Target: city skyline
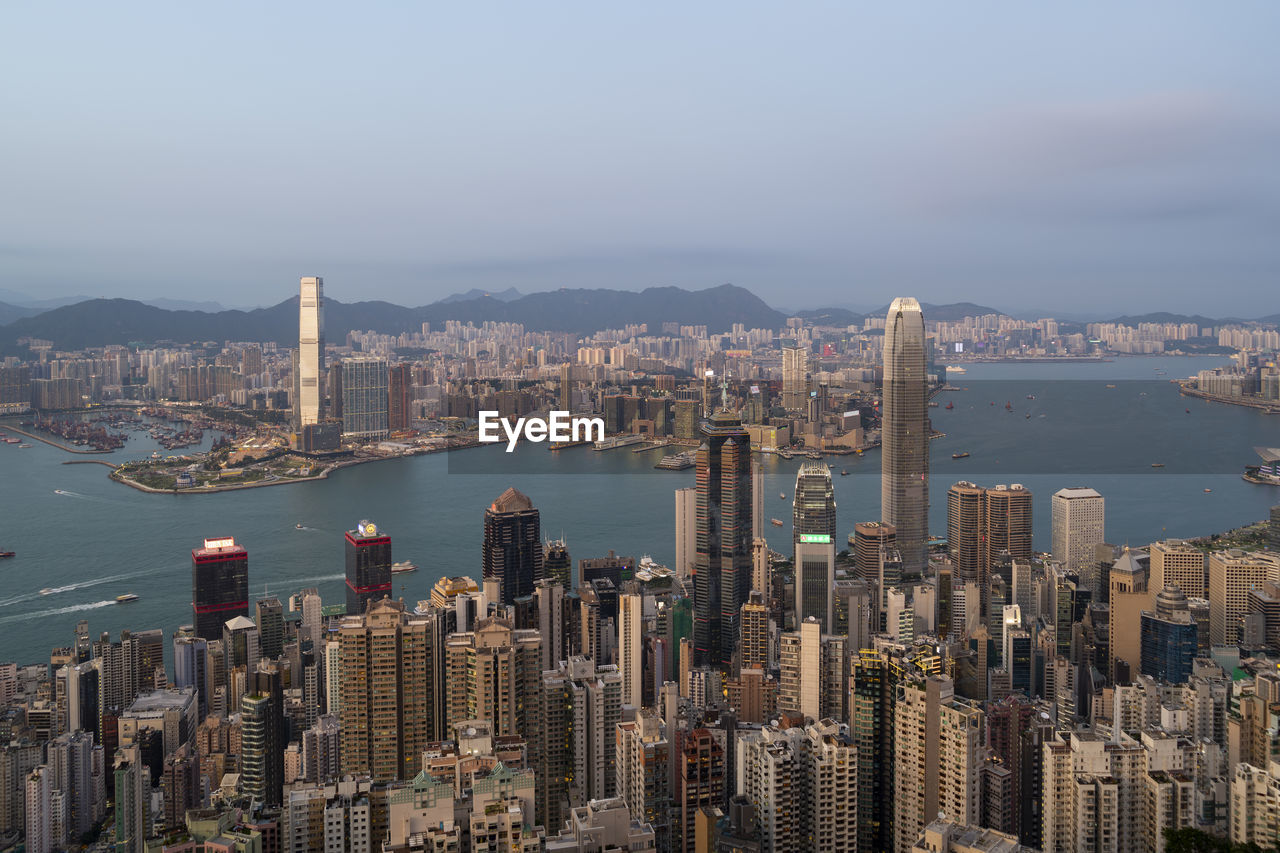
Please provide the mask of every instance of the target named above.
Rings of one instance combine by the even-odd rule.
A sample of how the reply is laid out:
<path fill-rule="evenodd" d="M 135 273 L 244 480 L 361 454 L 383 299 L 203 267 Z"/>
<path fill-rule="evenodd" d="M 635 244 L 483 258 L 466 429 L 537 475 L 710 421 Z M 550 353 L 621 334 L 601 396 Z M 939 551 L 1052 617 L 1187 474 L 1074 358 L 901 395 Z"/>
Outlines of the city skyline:
<path fill-rule="evenodd" d="M 1280 311 L 1273 274 L 1280 265 L 1280 7 L 1258 0 L 1223 9 L 1159 0 L 1052 7 L 808 5 L 343 6 L 286 1 L 257 9 L 82 8 L 73 23 L 38 6 L 7 9 L 0 33 L 0 108 L 13 117 L 0 172 L 0 477 L 0 848 L 37 853 L 806 853 L 1280 853 Z"/>

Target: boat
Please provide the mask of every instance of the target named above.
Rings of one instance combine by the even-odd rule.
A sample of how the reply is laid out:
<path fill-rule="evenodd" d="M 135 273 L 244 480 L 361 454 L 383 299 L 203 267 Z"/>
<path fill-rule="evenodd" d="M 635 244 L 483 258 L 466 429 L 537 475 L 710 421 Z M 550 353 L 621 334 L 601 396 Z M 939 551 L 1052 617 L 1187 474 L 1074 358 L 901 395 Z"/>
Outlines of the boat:
<path fill-rule="evenodd" d="M 949 410 L 954 409 L 954 403 L 949 401 L 945 407 L 945 409 Z"/>
<path fill-rule="evenodd" d="M 1107 384 L 1105 387 L 1109 389 L 1113 389 L 1117 387 L 1115 384 Z"/>
<path fill-rule="evenodd" d="M 1027 394 L 1025 399 L 1032 400 L 1036 399 L 1034 394 Z"/>
<path fill-rule="evenodd" d="M 18 445 L 19 449 L 28 449 L 32 447 L 32 445 L 24 443 Z"/>
<path fill-rule="evenodd" d="M 301 530 L 304 529 L 304 525 L 300 523 L 295 524 L 295 529 Z"/>
<path fill-rule="evenodd" d="M 691 450 L 680 453 L 667 455 L 663 457 L 661 461 L 653 467 L 666 470 L 683 470 L 693 466 L 696 462 L 696 451 Z"/>
<path fill-rule="evenodd" d="M 118 595 L 114 601 L 119 604 L 135 601 L 139 599 L 139 595 L 132 593 L 128 593 L 126 594 Z"/>
<path fill-rule="evenodd" d="M 17 552 L 11 551 L 0 551 L 0 558 L 11 558 L 15 556 Z"/>
<path fill-rule="evenodd" d="M 785 500 L 786 496 L 785 493 L 780 493 L 779 498 Z"/>
<path fill-rule="evenodd" d="M 961 452 L 952 454 L 952 459 L 959 459 L 966 458 L 970 456 L 970 452 Z"/>
<path fill-rule="evenodd" d="M 850 472 L 846 469 L 842 469 L 840 473 L 841 476 L 845 476 L 849 475 Z"/>
<path fill-rule="evenodd" d="M 42 588 L 39 594 L 43 596 L 51 594 L 55 591 L 53 588 Z"/>
<path fill-rule="evenodd" d="M 1190 414 L 1191 413 L 1189 408 L 1188 408 L 1184 411 L 1188 414 Z"/>
<path fill-rule="evenodd" d="M 1162 463 L 1159 462 L 1155 463 L 1151 463 L 1151 467 L 1154 468 L 1161 468 L 1165 467 L 1165 463 Z"/>
<path fill-rule="evenodd" d="M 1211 493 L 1212 491 L 1212 489 L 1208 488 L 1203 489 L 1204 493 Z"/>
<path fill-rule="evenodd" d="M 597 451 L 601 451 L 620 448 L 646 441 L 646 437 L 642 435 L 620 435 L 610 437 L 594 442 L 593 449 Z"/>
<path fill-rule="evenodd" d="M 775 526 L 779 526 L 779 527 L 783 526 L 783 522 L 779 519 L 775 518 L 771 518 L 771 523 Z"/>
<path fill-rule="evenodd" d="M 1010 401 L 1007 401 L 1006 404 L 1005 409 L 1008 411 L 1012 411 L 1012 406 Z"/>
<path fill-rule="evenodd" d="M 391 568 L 391 573 L 394 574 L 406 573 L 415 571 L 418 567 L 410 561 L 399 561 L 397 562 L 393 562 Z"/>
<path fill-rule="evenodd" d="M 928 403 L 928 407 L 938 407 L 939 403 L 935 401 L 931 401 Z"/>
<path fill-rule="evenodd" d="M 1032 414 L 1028 413 L 1025 416 L 1026 419 L 1030 419 Z"/>

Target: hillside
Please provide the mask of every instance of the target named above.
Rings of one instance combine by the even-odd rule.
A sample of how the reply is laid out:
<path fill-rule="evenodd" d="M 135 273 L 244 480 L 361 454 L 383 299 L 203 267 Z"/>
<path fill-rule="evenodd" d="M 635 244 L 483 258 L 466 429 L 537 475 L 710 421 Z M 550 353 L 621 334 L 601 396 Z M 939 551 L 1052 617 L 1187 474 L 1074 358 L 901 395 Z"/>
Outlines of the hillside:
<path fill-rule="evenodd" d="M 424 321 L 441 328 L 447 319 L 479 324 L 486 321 L 519 322 L 531 330 L 585 333 L 643 322 L 656 331 L 666 321 L 706 325 L 713 331 L 727 330 L 734 322 L 753 327 L 779 328 L 786 318 L 748 291 L 729 284 L 696 292 L 671 287 L 647 289 L 639 293 L 610 290 L 564 290 L 533 294 L 506 301 L 487 296 L 410 308 L 379 301 L 347 303 L 326 299 L 326 337 L 332 341 L 342 341 L 350 330 L 373 330 L 390 334 L 419 331 Z M 270 307 L 248 311 L 230 310 L 214 312 L 164 309 L 129 299 L 95 299 L 49 310 L 34 316 L 21 316 L 0 327 L 0 353 L 20 354 L 17 340 L 26 336 L 54 341 L 56 348 L 70 350 L 131 342 L 270 341 L 292 346 L 297 340 L 297 297 Z"/>

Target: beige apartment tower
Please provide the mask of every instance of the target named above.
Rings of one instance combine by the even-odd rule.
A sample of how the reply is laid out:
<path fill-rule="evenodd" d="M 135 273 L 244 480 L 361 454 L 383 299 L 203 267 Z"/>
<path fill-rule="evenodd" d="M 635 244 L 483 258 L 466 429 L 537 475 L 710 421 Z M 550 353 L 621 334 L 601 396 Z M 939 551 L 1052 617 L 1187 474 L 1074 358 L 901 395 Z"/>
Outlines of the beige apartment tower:
<path fill-rule="evenodd" d="M 364 616 L 348 616 L 339 629 L 341 710 L 340 715 L 340 761 L 343 774 L 368 774 L 376 780 L 411 779 L 418 773 L 421 754 L 426 744 L 439 738 L 435 708 L 436 666 L 433 617 L 406 614 L 403 603 L 387 599 L 371 602 Z"/>
<path fill-rule="evenodd" d="M 1241 638 L 1241 620 L 1249 611 L 1249 593 L 1267 581 L 1280 581 L 1280 557 L 1258 553 L 1245 552 L 1237 549 L 1212 552 L 1208 559 L 1210 617 L 1210 640 L 1213 646 L 1240 644 Z"/>
<path fill-rule="evenodd" d="M 1181 540 L 1172 539 L 1153 543 L 1150 548 L 1150 586 L 1157 593 L 1174 584 L 1189 598 L 1206 598 L 1206 580 L 1207 558 L 1204 552 Z"/>

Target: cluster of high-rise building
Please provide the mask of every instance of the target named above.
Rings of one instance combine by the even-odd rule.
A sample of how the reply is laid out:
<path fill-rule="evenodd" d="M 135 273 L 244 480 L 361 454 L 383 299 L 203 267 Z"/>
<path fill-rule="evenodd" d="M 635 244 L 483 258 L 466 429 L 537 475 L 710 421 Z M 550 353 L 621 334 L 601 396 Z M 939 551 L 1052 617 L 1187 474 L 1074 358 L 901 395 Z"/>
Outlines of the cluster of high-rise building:
<path fill-rule="evenodd" d="M 1188 830 L 1265 847 L 1280 841 L 1280 570 L 1279 533 L 1255 551 L 1168 539 L 1139 548 L 1108 543 L 1104 496 L 1087 486 L 1066 486 L 1049 497 L 1052 541 L 1039 552 L 1032 543 L 1034 494 L 1021 484 L 957 482 L 947 491 L 946 537 L 929 535 L 929 398 L 938 386 L 925 319 L 916 299 L 895 298 L 883 323 L 879 394 L 868 399 L 882 443 L 880 517 L 840 519 L 830 468 L 808 459 L 795 471 L 790 548 L 775 552 L 764 535 L 762 480 L 754 461 L 750 390 L 718 373 L 682 401 L 697 437 L 695 486 L 675 491 L 674 564 L 668 571 L 612 553 L 571 559 L 568 542 L 546 538 L 534 499 L 512 487 L 476 513 L 483 523 L 478 564 L 445 571 L 426 599 L 410 603 L 392 595 L 394 533 L 364 519 L 343 535 L 345 598 L 325 603 L 316 589 L 253 598 L 249 547 L 230 536 L 210 536 L 191 552 L 192 619 L 169 637 L 153 628 L 92 637 L 85 622 L 40 665 L 0 664 L 0 833 L 42 853 L 94 838 L 118 851 L 766 851 L 998 852 L 1162 851 L 1166 830 Z M 412 408 L 416 368 L 398 371 L 376 355 L 381 339 L 362 339 L 362 354 L 325 366 L 322 282 L 304 278 L 294 400 L 303 431 Z M 831 411 L 818 343 L 803 326 L 788 329 L 775 396 L 780 419 L 823 423 Z M 576 369 L 635 370 L 650 346 L 598 340 L 555 371 L 576 384 Z M 571 405 L 613 402 L 617 421 L 648 420 L 650 397 L 578 394 L 568 388 Z M 525 333 L 515 325 L 458 326 L 445 330 L 479 351 Z M 977 318 L 946 333 L 1015 332 L 1019 327 Z"/>

